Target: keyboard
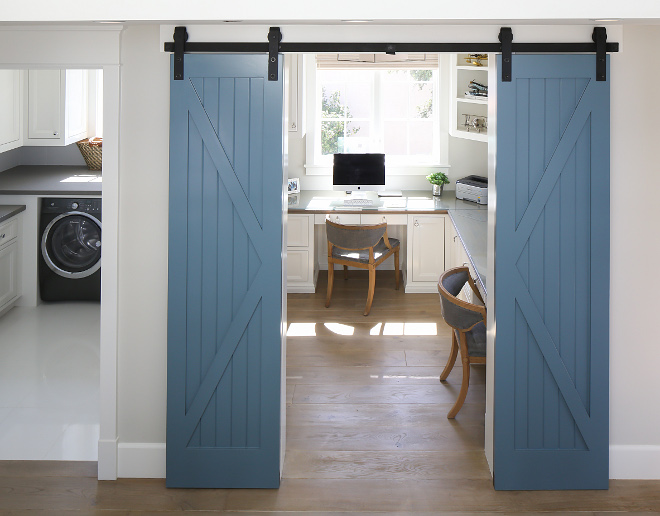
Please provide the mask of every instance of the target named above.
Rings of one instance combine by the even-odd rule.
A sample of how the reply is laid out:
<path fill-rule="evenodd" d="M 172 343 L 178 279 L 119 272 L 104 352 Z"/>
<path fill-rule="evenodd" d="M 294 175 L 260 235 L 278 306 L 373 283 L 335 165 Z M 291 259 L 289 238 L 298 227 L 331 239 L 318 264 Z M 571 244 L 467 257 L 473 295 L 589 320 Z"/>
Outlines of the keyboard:
<path fill-rule="evenodd" d="M 373 205 L 373 200 L 369 199 L 362 198 L 359 198 L 355 199 L 344 199 L 343 203 L 345 207 L 346 206 L 369 206 Z"/>

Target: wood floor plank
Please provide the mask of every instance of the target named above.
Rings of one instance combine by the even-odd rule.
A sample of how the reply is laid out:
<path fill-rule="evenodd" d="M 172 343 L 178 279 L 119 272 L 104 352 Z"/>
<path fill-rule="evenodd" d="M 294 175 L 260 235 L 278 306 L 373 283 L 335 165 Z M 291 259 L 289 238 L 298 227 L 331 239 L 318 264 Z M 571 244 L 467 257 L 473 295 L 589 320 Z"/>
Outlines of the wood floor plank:
<path fill-rule="evenodd" d="M 385 426 L 369 428 L 363 426 L 349 427 L 330 425 L 326 426 L 291 426 L 287 428 L 287 450 L 307 450 L 316 451 L 320 450 L 349 451 L 394 451 L 398 450 L 415 451 L 449 451 L 462 450 L 460 452 L 477 451 L 483 456 L 484 430 L 483 426 L 477 425 L 446 426 L 438 428 L 418 427 Z"/>
<path fill-rule="evenodd" d="M 308 426 L 319 425 L 323 426 L 332 425 L 349 428 L 364 426 L 370 428 L 377 426 L 430 427 L 435 428 L 447 425 L 452 426 L 462 426 L 468 424 L 484 425 L 485 403 L 474 403 L 466 404 L 460 413 L 461 417 L 453 420 L 447 420 L 446 415 L 453 405 L 453 401 L 445 404 L 338 404 L 296 404 L 287 408 L 287 425 Z"/>
<path fill-rule="evenodd" d="M 341 353 L 334 353 L 330 350 L 326 352 L 322 351 L 312 351 L 295 355 L 289 353 L 287 356 L 287 365 L 293 367 L 303 367 L 318 366 L 321 364 L 328 366 L 379 366 L 383 367 L 400 366 L 407 366 L 404 350 L 387 351 L 367 350 L 356 348 L 346 350 Z"/>
<path fill-rule="evenodd" d="M 99 482 L 95 502 L 95 507 L 103 510 L 166 511 L 222 511 L 228 494 L 231 490 L 217 489 L 166 489 L 164 479 L 120 479 L 116 481 Z"/>
<path fill-rule="evenodd" d="M 311 352 L 322 352 L 329 355 L 357 349 L 368 351 L 388 352 L 402 350 L 415 350 L 424 351 L 441 350 L 447 356 L 451 348 L 451 336 L 371 336 L 343 336 L 339 339 L 337 336 L 287 337 L 287 358 Z"/>
<path fill-rule="evenodd" d="M 514 507 L 501 511 L 474 512 L 456 511 L 441 511 L 443 510 L 429 512 L 425 511 L 421 512 L 386 512 L 382 511 L 374 512 L 370 511 L 352 512 L 329 512 L 307 511 L 301 512 L 279 511 L 275 512 L 269 511 L 236 511 L 226 510 L 222 514 L 231 514 L 245 516 L 301 516 L 302 513 L 305 516 L 353 516 L 357 514 L 360 516 L 410 516 L 412 513 L 415 516 L 484 516 L 487 514 L 495 514 L 523 516 L 529 516 L 542 514 L 546 516 L 614 516 L 618 515 L 645 516 L 657 513 L 643 512 L 617 511 L 597 512 L 588 511 L 584 512 L 564 511 L 541 512 L 531 511 L 517 512 Z"/>
<path fill-rule="evenodd" d="M 87 461 L 36 461 L 0 461 L 0 477 L 79 477 L 97 478 L 98 474 L 97 462 Z"/>
<path fill-rule="evenodd" d="M 580 511 L 660 511 L 660 492 L 652 489 L 652 483 L 641 483 L 620 484 L 612 481 L 609 491 L 551 491 L 497 492 L 492 489 L 492 482 L 488 479 L 397 480 L 367 479 L 284 479 L 278 491 L 260 490 L 233 490 L 228 494 L 226 509 L 232 510 L 308 511 L 324 507 L 326 511 L 344 511 L 355 512 L 368 511 L 399 512 L 410 514 L 417 512 L 431 512 L 441 507 L 446 511 L 469 511 L 487 513 L 499 512 L 510 513 L 541 511 L 547 512 Z"/>
<path fill-rule="evenodd" d="M 362 451 L 329 451 L 289 450 L 285 459 L 284 478 L 353 479 L 363 478 L 388 480 L 393 479 L 447 479 L 476 478 L 491 479 L 483 452 L 478 450 L 470 452 L 462 451 L 390 451 L 386 452 Z"/>
<path fill-rule="evenodd" d="M 304 403 L 333 404 L 349 403 L 354 404 L 390 403 L 394 404 L 407 403 L 430 404 L 451 403 L 455 402 L 461 384 L 446 382 L 438 385 L 423 385 L 419 386 L 403 385 L 297 385 L 293 400 L 294 404 Z M 485 387 L 476 385 L 470 388 L 467 395 L 466 403 L 481 403 L 485 401 Z"/>
<path fill-rule="evenodd" d="M 368 274 L 363 271 L 351 271 L 349 281 L 335 281 L 331 306 L 325 309 L 325 299 L 327 283 L 327 271 L 320 271 L 315 294 L 289 294 L 288 299 L 288 307 L 289 321 L 294 314 L 298 322 L 318 322 L 333 321 L 337 322 L 364 321 L 401 321 L 403 317 L 410 321 L 423 322 L 432 321 L 442 323 L 438 294 L 405 294 L 404 287 L 397 291 L 392 288 L 394 281 L 394 271 L 378 271 L 374 299 L 370 315 L 364 319 L 362 312 L 365 303 L 368 284 Z"/>
<path fill-rule="evenodd" d="M 416 367 L 360 366 L 356 367 L 340 366 L 315 365 L 315 366 L 298 367 L 294 366 L 287 367 L 287 384 L 333 384 L 337 383 L 343 385 L 356 384 L 360 385 L 373 384 L 419 385 L 429 384 L 434 385 L 439 383 L 439 375 L 441 371 L 438 367 Z"/>

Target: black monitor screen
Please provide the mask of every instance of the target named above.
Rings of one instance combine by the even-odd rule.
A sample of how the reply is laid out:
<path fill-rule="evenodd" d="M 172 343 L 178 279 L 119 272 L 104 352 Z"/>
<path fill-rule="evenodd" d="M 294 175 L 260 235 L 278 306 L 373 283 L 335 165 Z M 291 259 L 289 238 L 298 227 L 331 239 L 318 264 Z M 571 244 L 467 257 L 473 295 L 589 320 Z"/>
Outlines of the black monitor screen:
<path fill-rule="evenodd" d="M 385 185 L 385 154 L 334 154 L 333 175 L 333 185 Z"/>

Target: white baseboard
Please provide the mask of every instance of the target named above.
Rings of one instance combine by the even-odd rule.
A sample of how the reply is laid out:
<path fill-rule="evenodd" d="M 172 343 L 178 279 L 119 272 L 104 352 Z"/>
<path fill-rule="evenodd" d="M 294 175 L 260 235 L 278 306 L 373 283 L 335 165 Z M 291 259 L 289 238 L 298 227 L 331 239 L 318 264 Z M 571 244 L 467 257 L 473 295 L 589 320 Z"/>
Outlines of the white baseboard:
<path fill-rule="evenodd" d="M 117 439 L 111 440 L 98 440 L 98 480 L 117 480 Z"/>
<path fill-rule="evenodd" d="M 118 477 L 123 478 L 165 478 L 166 472 L 166 447 L 165 443 L 119 443 L 118 448 Z"/>
<path fill-rule="evenodd" d="M 114 441 L 99 441 L 99 480 L 113 480 L 117 478 L 165 478 L 165 443 L 122 443 L 118 444 Z M 660 479 L 660 446 L 650 445 L 610 445 L 610 479 L 634 479 L 655 480 Z M 117 459 L 117 468 L 112 468 L 113 458 Z M 117 476 L 111 475 L 116 471 Z"/>
<path fill-rule="evenodd" d="M 609 475 L 611 479 L 636 479 L 653 480 L 660 479 L 660 446 L 656 445 L 610 445 L 610 471 Z"/>

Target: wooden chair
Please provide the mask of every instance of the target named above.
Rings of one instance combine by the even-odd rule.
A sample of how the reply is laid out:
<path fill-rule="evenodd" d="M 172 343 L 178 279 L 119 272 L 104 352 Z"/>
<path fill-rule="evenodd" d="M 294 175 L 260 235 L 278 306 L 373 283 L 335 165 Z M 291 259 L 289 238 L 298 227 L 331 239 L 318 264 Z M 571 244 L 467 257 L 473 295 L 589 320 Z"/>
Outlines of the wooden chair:
<path fill-rule="evenodd" d="M 446 271 L 440 276 L 438 284 L 442 314 L 445 321 L 452 329 L 452 346 L 449 358 L 445 367 L 440 376 L 440 381 L 445 381 L 453 368 L 459 349 L 463 368 L 463 378 L 460 392 L 454 405 L 446 417 L 450 419 L 455 418 L 464 403 L 468 390 L 471 364 L 486 364 L 486 311 L 485 307 L 458 299 L 458 295 L 466 283 L 470 285 L 476 296 L 483 302 L 482 298 L 471 276 L 467 267 L 457 267 Z"/>
<path fill-rule="evenodd" d="M 369 270 L 369 287 L 366 306 L 364 312 L 365 317 L 370 313 L 374 294 L 376 268 L 386 259 L 394 253 L 396 290 L 399 290 L 399 262 L 400 240 L 387 237 L 387 222 L 375 225 L 343 225 L 326 220 L 326 225 L 328 245 L 328 281 L 326 302 L 325 306 L 329 307 L 332 294 L 334 275 L 334 264 L 344 265 L 344 278 L 348 280 L 348 265 Z"/>

